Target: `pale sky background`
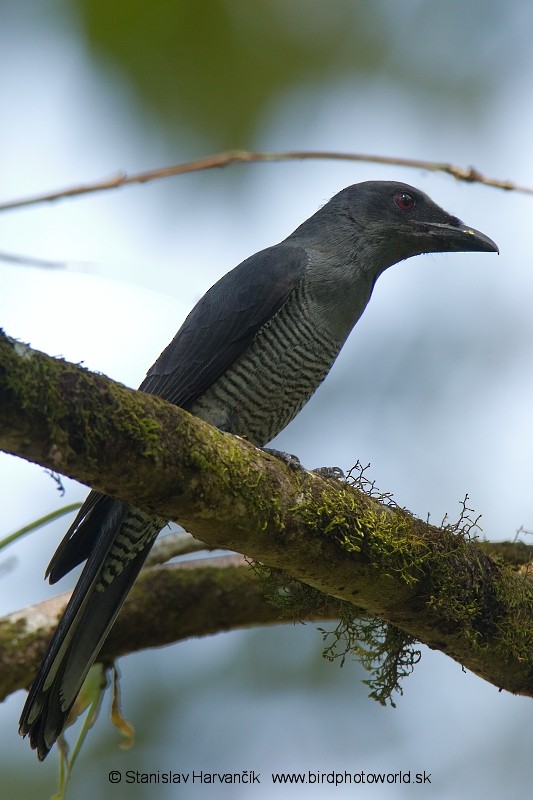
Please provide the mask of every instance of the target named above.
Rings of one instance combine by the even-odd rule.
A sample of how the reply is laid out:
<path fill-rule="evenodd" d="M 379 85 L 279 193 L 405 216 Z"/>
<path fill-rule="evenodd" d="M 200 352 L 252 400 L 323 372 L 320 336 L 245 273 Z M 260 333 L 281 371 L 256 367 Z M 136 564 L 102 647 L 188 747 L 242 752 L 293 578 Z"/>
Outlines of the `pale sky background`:
<path fill-rule="evenodd" d="M 361 164 L 306 162 L 242 167 L 184 177 L 0 215 L 0 251 L 66 263 L 67 269 L 48 270 L 0 262 L 0 325 L 12 336 L 135 386 L 176 331 L 189 308 L 216 279 L 248 255 L 283 238 L 343 186 L 368 178 L 405 180 L 428 192 L 434 200 L 499 243 L 501 255 L 459 254 L 418 257 L 394 267 L 380 278 L 371 302 L 322 389 L 276 442 L 310 466 L 368 463 L 380 488 L 419 516 L 457 518 L 466 491 L 488 539 L 509 539 L 520 526 L 533 530 L 532 393 L 533 292 L 531 198 L 473 185 L 461 185 L 446 176 Z M 525 797 L 531 791 L 532 700 L 501 693 L 443 655 L 426 651 L 393 711 L 368 700 L 356 663 L 339 668 L 320 659 L 321 636 L 311 625 L 220 635 L 122 659 L 124 712 L 138 730 L 136 748 L 124 753 L 103 714 L 74 769 L 71 798 L 214 798 L 212 787 L 112 787 L 106 778 L 110 769 L 237 771 L 252 768 L 263 775 L 261 787 L 217 788 L 217 798 L 404 798 L 415 794 L 410 786 L 273 788 L 266 777 L 274 770 L 430 772 L 432 784 L 416 791 L 424 799 Z M 112 67 L 93 61 L 69 16 L 59 25 L 50 2 L 41 5 L 8 3 L 0 31 L 0 164 L 0 199 L 5 200 L 206 155 L 210 149 L 187 136 L 170 142 L 147 113 L 142 116 L 130 87 Z M 503 31 L 496 19 L 490 41 L 479 42 L 472 30 L 472 50 L 450 61 L 450 70 L 468 70 L 470 56 L 494 65 L 494 84 L 481 110 L 469 116 L 449 98 L 444 107 L 399 87 L 385 70 L 380 79 L 301 86 L 280 96 L 265 114 L 249 149 L 331 149 L 432 159 L 479 167 L 482 172 L 533 187 L 531 84 L 533 52 L 523 32 L 533 20 L 526 3 L 508 4 L 510 23 Z M 15 545 L 0 555 L 0 613 L 6 613 L 70 588 L 71 578 L 52 588 L 43 581 L 44 569 L 66 527 L 64 519 Z M 85 488 L 67 480 L 64 499 L 42 469 L 1 453 L 2 535 L 58 507 L 85 497 Z M 19 691 L 0 707 L 2 782 L 23 797 L 49 797 L 56 784 L 56 752 L 42 766 L 15 730 L 25 695 Z M 425 69 L 437 59 L 446 64 L 436 22 L 420 38 L 399 24 L 397 44 Z"/>

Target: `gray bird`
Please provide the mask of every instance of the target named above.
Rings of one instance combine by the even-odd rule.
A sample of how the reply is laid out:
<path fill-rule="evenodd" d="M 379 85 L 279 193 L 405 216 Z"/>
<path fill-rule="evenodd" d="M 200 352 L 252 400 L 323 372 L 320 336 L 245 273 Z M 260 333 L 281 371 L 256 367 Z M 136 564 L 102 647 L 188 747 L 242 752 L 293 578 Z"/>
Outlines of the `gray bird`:
<path fill-rule="evenodd" d="M 280 243 L 251 256 L 219 280 L 195 306 L 176 335 L 146 375 L 140 389 L 178 405 L 220 429 L 243 437 L 262 448 L 294 418 L 328 373 L 346 339 L 370 299 L 377 277 L 390 265 L 417 254 L 450 251 L 499 252 L 494 241 L 445 212 L 424 193 L 406 184 L 393 182 L 365 182 L 345 188 Z M 47 568 L 47 576 L 53 584 L 85 559 L 86 564 L 31 687 L 20 720 L 20 734 L 28 735 L 41 760 L 45 758 L 64 726 L 85 677 L 95 659 L 159 531 L 167 522 L 121 501 L 92 490 Z"/>

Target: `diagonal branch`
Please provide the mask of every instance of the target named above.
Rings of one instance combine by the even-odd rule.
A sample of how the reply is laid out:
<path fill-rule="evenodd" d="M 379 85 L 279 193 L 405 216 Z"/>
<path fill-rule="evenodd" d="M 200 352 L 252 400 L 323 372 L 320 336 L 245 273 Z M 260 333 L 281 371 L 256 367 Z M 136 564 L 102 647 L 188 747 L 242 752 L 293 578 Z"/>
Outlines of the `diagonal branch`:
<path fill-rule="evenodd" d="M 331 597 L 359 606 L 366 613 L 386 620 L 431 647 L 440 650 L 500 688 L 533 697 L 533 586 L 527 574 L 492 558 L 467 532 L 427 525 L 402 509 L 382 504 L 357 489 L 334 480 L 327 481 L 305 470 L 294 472 L 241 439 L 219 431 L 161 399 L 132 390 L 66 362 L 50 358 L 2 335 L 0 339 L 0 447 L 162 516 L 177 521 L 207 544 L 237 551 L 277 569 Z"/>

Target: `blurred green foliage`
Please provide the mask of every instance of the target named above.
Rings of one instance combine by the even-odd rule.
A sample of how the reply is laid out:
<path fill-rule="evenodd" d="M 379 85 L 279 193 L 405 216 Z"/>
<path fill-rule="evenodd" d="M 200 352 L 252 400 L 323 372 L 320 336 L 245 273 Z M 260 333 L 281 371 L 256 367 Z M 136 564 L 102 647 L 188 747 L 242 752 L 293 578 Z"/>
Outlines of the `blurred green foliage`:
<path fill-rule="evenodd" d="M 111 66 L 131 84 L 143 109 L 154 115 L 172 137 L 185 132 L 202 142 L 199 148 L 251 147 L 259 126 L 272 112 L 280 94 L 311 86 L 326 94 L 336 83 L 361 81 L 380 75 L 415 92 L 454 94 L 454 103 L 472 108 L 482 101 L 483 90 L 494 84 L 494 73 L 490 68 L 492 53 L 483 49 L 484 34 L 499 26 L 500 36 L 506 27 L 503 7 L 492 0 L 483 3 L 483 14 L 479 14 L 477 0 L 468 4 L 453 0 L 441 5 L 404 0 L 401 4 L 391 0 L 162 0 L 64 0 L 72 7 L 90 50 L 107 68 Z M 399 44 L 407 38 L 417 45 L 407 49 Z"/>

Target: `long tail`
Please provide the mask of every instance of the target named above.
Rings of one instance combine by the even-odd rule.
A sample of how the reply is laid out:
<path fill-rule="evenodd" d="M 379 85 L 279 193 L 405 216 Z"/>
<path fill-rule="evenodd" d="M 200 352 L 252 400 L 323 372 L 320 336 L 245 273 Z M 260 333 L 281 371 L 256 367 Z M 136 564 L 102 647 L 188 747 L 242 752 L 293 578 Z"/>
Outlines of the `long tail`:
<path fill-rule="evenodd" d="M 57 551 L 48 569 L 52 584 L 86 557 L 87 562 L 56 630 L 31 688 L 20 718 L 19 734 L 29 734 L 31 747 L 37 749 L 39 760 L 44 759 L 63 729 L 86 675 L 93 663 L 163 524 L 161 520 L 151 517 L 120 501 L 95 493 L 91 493 Z"/>

